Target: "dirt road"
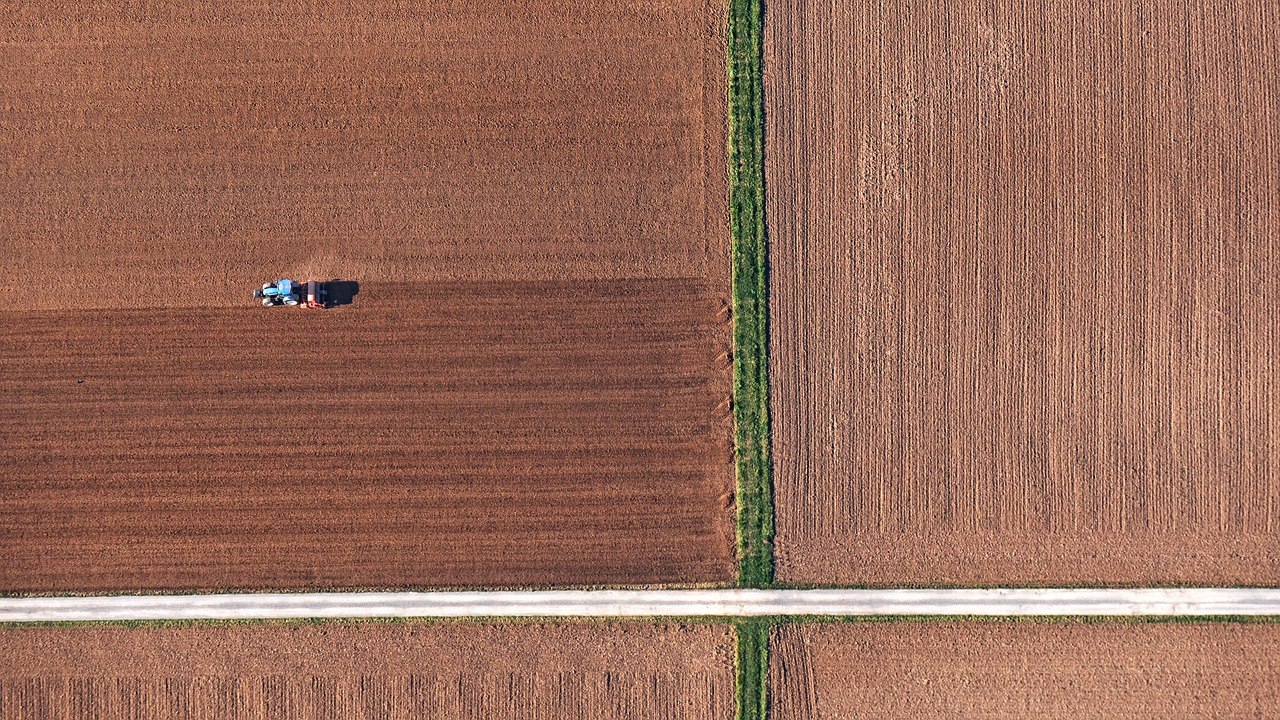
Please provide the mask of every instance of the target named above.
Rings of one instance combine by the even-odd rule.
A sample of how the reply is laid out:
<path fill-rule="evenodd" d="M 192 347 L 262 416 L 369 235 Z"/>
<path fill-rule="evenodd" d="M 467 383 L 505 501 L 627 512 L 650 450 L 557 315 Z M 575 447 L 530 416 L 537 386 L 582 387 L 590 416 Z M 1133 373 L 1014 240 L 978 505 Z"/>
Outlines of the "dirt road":
<path fill-rule="evenodd" d="M 1009 616 L 1179 616 L 1280 615 L 1280 589 L 1189 588 L 1185 589 L 1097 589 L 741 590 L 455 591 L 420 593 L 316 593 L 0 598 L 0 622 L 101 621 L 205 619 L 393 618 L 398 617 L 631 617 L 718 616 L 733 617 L 799 615 L 833 616 L 960 615 Z"/>

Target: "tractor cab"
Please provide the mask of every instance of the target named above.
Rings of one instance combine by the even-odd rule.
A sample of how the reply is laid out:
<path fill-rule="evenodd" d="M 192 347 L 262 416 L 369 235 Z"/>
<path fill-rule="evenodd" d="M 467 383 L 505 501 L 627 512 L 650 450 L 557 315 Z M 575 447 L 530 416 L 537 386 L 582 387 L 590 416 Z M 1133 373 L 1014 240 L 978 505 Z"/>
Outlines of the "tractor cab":
<path fill-rule="evenodd" d="M 294 306 L 299 304 L 299 296 L 292 280 L 285 278 L 272 283 L 264 283 L 261 289 L 254 291 L 254 297 L 260 299 L 263 305 L 267 307 L 282 305 Z"/>

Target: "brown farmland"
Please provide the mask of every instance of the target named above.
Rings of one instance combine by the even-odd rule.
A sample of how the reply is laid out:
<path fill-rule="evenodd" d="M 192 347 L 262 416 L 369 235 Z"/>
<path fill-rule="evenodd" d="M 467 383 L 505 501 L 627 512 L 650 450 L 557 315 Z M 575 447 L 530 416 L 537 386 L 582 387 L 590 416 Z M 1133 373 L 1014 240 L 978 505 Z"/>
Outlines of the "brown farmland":
<path fill-rule="evenodd" d="M 11 400 L 0 418 L 5 447 L 0 458 L 0 588 L 27 591 L 259 587 L 356 587 L 599 582 L 644 583 L 726 578 L 733 568 L 728 479 L 727 385 L 718 296 L 679 280 L 478 284 L 365 285 L 358 305 L 321 314 L 300 311 L 172 310 L 7 313 L 0 328 L 0 391 Z"/>
<path fill-rule="evenodd" d="M 357 3 L 158 3 L 115 8 L 42 3 L 7 9 L 0 32 L 0 366 L 0 590 L 24 592 L 202 588 L 308 588 L 726 581 L 733 576 L 723 39 L 723 3 L 432 3 L 430 8 L 381 0 Z M 282 275 L 358 280 L 354 303 L 320 313 L 256 307 L 249 291 Z"/>
<path fill-rule="evenodd" d="M 651 718 L 655 720 L 728 720 L 733 717 L 732 635 L 724 626 L 580 625 L 371 624 L 274 625 L 155 628 L 99 627 L 0 630 L 0 720 L 66 717 L 143 720 L 154 718 L 220 719 L 225 718 L 380 718 Z"/>
<path fill-rule="evenodd" d="M 888 623 L 783 626 L 775 630 L 771 655 L 772 719 L 807 720 L 811 718 L 946 719 L 1133 718 L 1271 718 L 1280 713 L 1280 625 L 1032 621 L 1028 622 Z"/>
<path fill-rule="evenodd" d="M 141 5 L 49 3 L 8 4 L 0 28 L 0 251 L 4 261 L 1 308 L 235 306 L 270 274 L 396 281 L 711 277 L 721 283 L 727 271 L 725 186 L 723 0 L 679 0 L 656 9 L 649 2 L 516 0 L 404 3 L 393 0 L 250 2 L 168 0 Z"/>
<path fill-rule="evenodd" d="M 768 211 L 771 236 L 771 369 L 776 463 L 778 578 L 788 582 L 890 584 L 1124 584 L 1179 583 L 1274 584 L 1280 580 L 1280 178 L 1280 20 L 1275 2 L 1187 4 L 1171 0 L 1089 3 L 784 2 L 768 4 L 765 57 Z"/>

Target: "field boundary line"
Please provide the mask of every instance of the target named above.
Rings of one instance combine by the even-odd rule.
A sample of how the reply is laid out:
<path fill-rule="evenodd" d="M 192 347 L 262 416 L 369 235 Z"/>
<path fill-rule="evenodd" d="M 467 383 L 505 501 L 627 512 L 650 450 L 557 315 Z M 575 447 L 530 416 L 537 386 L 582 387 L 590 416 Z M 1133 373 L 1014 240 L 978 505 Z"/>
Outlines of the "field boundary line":
<path fill-rule="evenodd" d="M 752 619 L 736 623 L 735 630 L 737 655 L 735 668 L 736 682 L 736 720 L 766 720 L 769 716 L 769 643 L 772 624 L 768 619 Z"/>
<path fill-rule="evenodd" d="M 1182 588 L 1178 589 L 994 589 L 782 590 L 742 589 L 657 591 L 615 590 L 583 591 L 490 591 L 180 595 L 0 598 L 0 623 L 228 619 L 391 618 L 540 618 L 759 617 L 987 616 L 992 617 L 1043 616 L 1280 616 L 1280 588 Z"/>
<path fill-rule="evenodd" d="M 768 340 L 767 245 L 764 220 L 762 46 L 762 0 L 730 0 L 728 21 L 729 165 L 732 260 L 734 359 L 734 407 L 739 585 L 743 587 L 766 587 L 772 582 L 774 513 L 771 471 L 767 344 Z"/>

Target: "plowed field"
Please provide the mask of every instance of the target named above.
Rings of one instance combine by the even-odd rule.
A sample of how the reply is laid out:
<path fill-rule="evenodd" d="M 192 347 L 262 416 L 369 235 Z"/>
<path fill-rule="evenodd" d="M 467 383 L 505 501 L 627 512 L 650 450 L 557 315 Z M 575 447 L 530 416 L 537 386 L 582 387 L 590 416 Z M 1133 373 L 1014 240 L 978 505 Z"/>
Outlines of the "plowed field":
<path fill-rule="evenodd" d="M 321 314 L 300 311 L 152 310 L 8 314 L 0 326 L 0 391 L 10 400 L 0 418 L 5 445 L 0 458 L 0 587 L 11 590 L 99 590 L 200 587 L 308 587 L 666 581 L 725 577 L 732 572 L 726 358 L 718 297 L 680 281 L 616 281 L 595 283 L 366 285 L 359 304 Z"/>
<path fill-rule="evenodd" d="M 1079 623 L 1044 621 L 1040 622 L 914 623 L 787 626 L 775 630 L 771 654 L 772 714 L 774 720 L 803 720 L 828 717 L 877 719 L 976 718 L 995 720 L 1021 718 L 1250 718 L 1275 716 L 1280 710 L 1280 625 Z"/>
<path fill-rule="evenodd" d="M 153 3 L 118 7 L 39 4 L 8 8 L 0 29 L 0 565 L 3 592 L 199 588 L 305 588 L 726 581 L 733 577 L 732 495 L 722 3 L 515 2 L 406 4 L 379 0 L 356 3 Z M 358 281 L 355 302 L 320 313 L 258 307 L 249 294 L 259 283 L 282 276 Z"/>
<path fill-rule="evenodd" d="M 0 719 L 75 717 L 146 719 L 157 718 L 407 719 L 412 718 L 648 718 L 667 720 L 728 720 L 733 717 L 732 636 L 724 626 L 596 625 L 524 626 L 394 624 L 229 627 L 22 629 L 0 631 Z"/>
<path fill-rule="evenodd" d="M 1271 585 L 1280 580 L 1280 92 L 1280 20 L 1275 2 L 1189 4 L 1168 0 L 1090 3 L 784 2 L 768 4 L 765 57 L 768 212 L 771 236 L 772 389 L 776 457 L 778 578 L 790 582 L 891 584 L 1234 583 Z"/>

